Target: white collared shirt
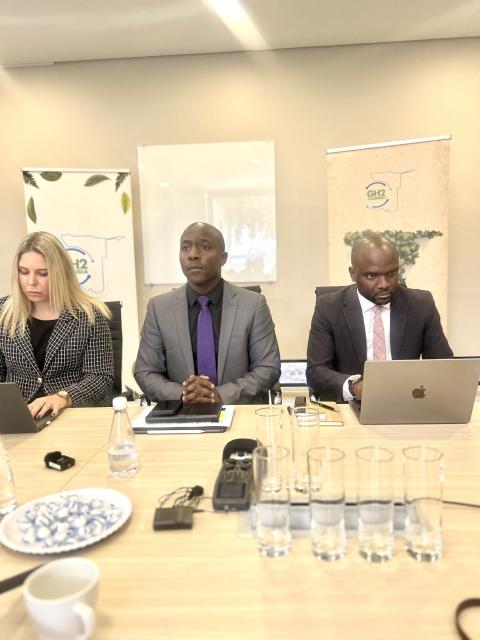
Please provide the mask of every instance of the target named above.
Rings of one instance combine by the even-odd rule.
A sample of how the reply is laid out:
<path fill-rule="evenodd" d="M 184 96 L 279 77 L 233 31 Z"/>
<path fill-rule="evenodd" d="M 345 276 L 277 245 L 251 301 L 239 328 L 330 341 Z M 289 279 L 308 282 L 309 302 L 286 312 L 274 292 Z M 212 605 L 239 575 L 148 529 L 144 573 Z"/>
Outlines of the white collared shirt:
<path fill-rule="evenodd" d="M 373 331 L 374 311 L 375 303 L 368 300 L 357 291 L 358 298 L 362 309 L 367 345 L 367 360 L 373 360 Z M 384 328 L 386 352 L 386 360 L 392 360 L 390 340 L 390 303 L 382 305 L 383 309 L 381 316 Z"/>
<path fill-rule="evenodd" d="M 373 331 L 374 311 L 375 303 L 367 299 L 359 293 L 357 288 L 357 294 L 362 311 L 366 337 L 367 356 L 367 360 L 373 360 Z M 390 303 L 382 305 L 384 310 L 381 315 L 384 329 L 386 352 L 386 360 L 392 360 L 390 340 Z M 351 401 L 353 398 L 348 389 L 348 378 L 343 385 L 343 397 L 345 401 Z"/>

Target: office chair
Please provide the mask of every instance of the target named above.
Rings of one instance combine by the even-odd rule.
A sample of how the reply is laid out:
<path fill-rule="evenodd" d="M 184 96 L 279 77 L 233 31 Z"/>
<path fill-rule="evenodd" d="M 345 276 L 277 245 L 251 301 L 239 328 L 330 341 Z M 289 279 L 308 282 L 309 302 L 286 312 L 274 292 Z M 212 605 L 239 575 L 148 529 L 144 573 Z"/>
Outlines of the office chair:
<path fill-rule="evenodd" d="M 122 305 L 120 301 L 110 301 L 105 303 L 111 313 L 111 318 L 109 319 L 109 323 L 112 339 L 114 367 L 114 376 L 112 390 L 112 397 L 114 397 L 122 395 L 122 350 L 123 342 L 121 313 Z"/>
<path fill-rule="evenodd" d="M 316 297 L 329 293 L 333 293 L 345 287 L 347 285 L 332 285 L 330 286 L 320 286 L 316 287 L 315 291 Z"/>
<path fill-rule="evenodd" d="M 258 285 L 249 285 L 245 286 L 242 286 L 242 288 L 261 294 L 261 287 Z"/>

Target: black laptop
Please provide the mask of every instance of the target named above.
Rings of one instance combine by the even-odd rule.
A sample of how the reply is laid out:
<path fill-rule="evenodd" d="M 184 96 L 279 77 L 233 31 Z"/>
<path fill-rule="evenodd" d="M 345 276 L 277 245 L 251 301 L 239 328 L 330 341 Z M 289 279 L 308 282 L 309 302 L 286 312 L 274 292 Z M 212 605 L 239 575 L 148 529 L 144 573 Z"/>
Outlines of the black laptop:
<path fill-rule="evenodd" d="M 31 414 L 16 384 L 8 382 L 9 383 L 0 383 L 0 434 L 9 434 L 36 433 L 52 422 L 53 416 L 47 415 L 40 419 L 34 419 Z"/>

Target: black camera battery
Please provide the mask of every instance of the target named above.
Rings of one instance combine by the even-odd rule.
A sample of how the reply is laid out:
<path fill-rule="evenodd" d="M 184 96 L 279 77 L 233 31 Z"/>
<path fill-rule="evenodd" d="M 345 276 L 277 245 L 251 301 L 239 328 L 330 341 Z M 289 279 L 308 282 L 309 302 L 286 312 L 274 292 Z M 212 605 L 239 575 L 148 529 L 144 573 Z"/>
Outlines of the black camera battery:
<path fill-rule="evenodd" d="M 45 454 L 44 460 L 46 467 L 59 471 L 63 471 L 74 466 L 75 464 L 75 459 L 71 457 L 61 453 L 61 451 L 53 451 Z"/>
<path fill-rule="evenodd" d="M 156 530 L 191 529 L 193 526 L 193 508 L 186 506 L 179 506 L 175 507 L 160 507 L 155 510 L 153 524 L 153 529 Z"/>

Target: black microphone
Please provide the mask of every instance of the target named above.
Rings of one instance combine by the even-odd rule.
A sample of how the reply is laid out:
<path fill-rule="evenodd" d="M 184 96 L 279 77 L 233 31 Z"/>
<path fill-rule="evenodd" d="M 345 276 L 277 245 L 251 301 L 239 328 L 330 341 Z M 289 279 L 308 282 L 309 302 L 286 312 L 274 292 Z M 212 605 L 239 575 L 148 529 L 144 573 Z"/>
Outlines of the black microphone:
<path fill-rule="evenodd" d="M 204 491 L 203 487 L 198 485 L 195 485 L 190 489 L 188 497 L 190 499 L 195 497 L 199 497 L 203 495 Z"/>

